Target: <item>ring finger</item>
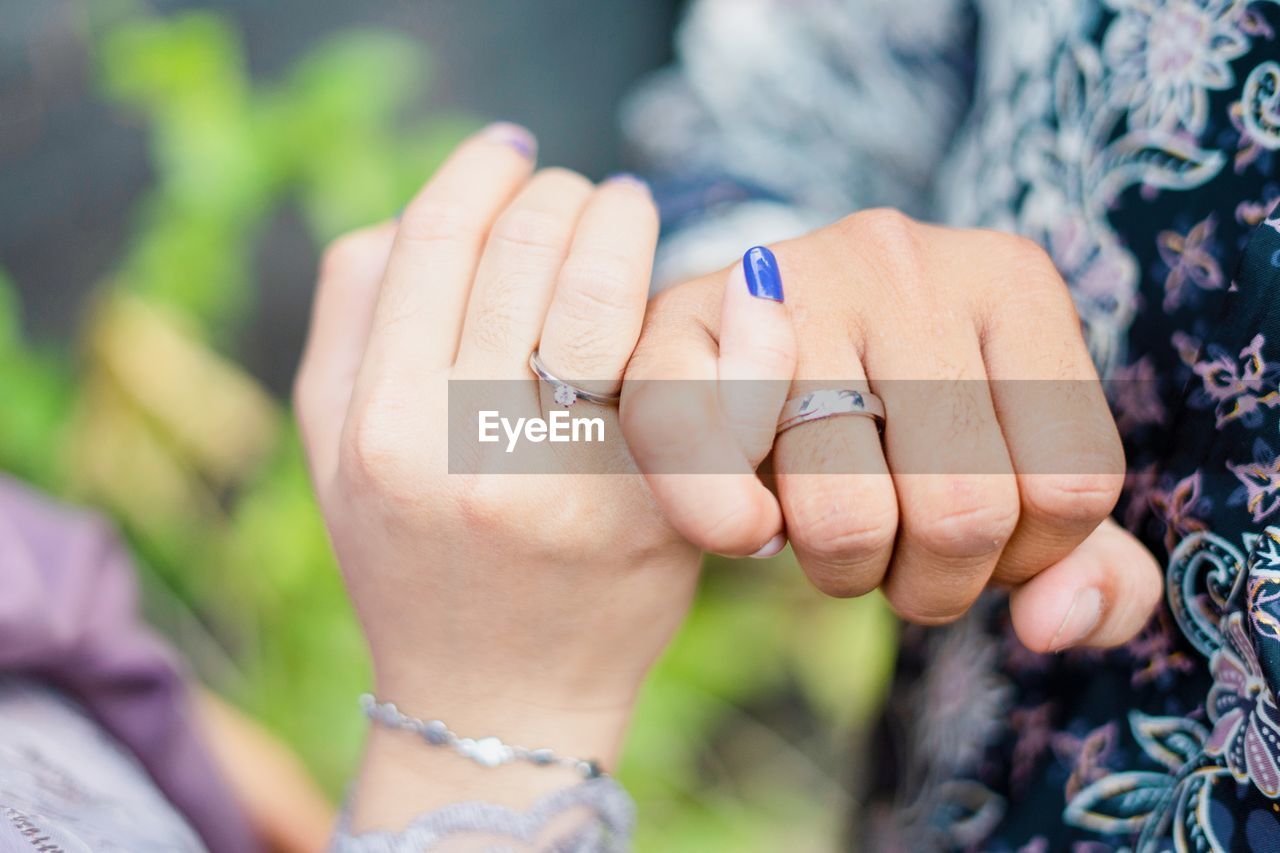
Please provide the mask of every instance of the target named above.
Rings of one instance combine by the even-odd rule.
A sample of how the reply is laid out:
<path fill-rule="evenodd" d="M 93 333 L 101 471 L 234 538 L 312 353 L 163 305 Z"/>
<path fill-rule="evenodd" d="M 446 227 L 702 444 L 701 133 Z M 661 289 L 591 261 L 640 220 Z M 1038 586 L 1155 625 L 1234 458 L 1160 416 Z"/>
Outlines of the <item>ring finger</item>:
<path fill-rule="evenodd" d="M 536 346 L 560 271 L 570 247 L 578 220 L 593 193 L 593 185 L 582 176 L 562 168 L 539 171 L 496 222 L 491 230 L 470 297 L 454 375 L 469 378 L 522 378 L 527 374 L 529 354 Z"/>
<path fill-rule="evenodd" d="M 779 435 L 774 447 L 774 462 L 778 492 L 793 550 L 810 581 L 826 594 L 844 597 L 865 594 L 880 585 L 891 558 L 898 521 L 897 501 L 875 422 L 871 418 L 846 416 L 802 424 Z M 855 388 L 865 393 L 868 389 L 859 357 L 852 343 L 836 351 L 813 342 L 840 338 L 821 334 L 800 337 L 800 374 L 791 396 L 827 388 Z"/>
<path fill-rule="evenodd" d="M 646 186 L 635 178 L 623 177 L 608 181 L 593 194 L 582 215 L 557 283 L 538 347 L 544 365 L 558 378 L 599 393 L 616 393 L 638 338 L 645 311 L 658 232 L 658 214 Z"/>

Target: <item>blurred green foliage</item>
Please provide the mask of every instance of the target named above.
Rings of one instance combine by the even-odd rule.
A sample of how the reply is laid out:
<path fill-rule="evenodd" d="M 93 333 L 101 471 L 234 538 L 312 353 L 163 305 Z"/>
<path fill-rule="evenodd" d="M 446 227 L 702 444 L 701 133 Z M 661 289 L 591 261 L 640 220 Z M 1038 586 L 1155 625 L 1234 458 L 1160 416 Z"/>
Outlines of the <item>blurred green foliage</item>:
<path fill-rule="evenodd" d="M 86 314 L 79 353 L 24 342 L 14 287 L 0 272 L 0 464 L 52 494 L 105 509 L 117 519 L 138 556 L 152 618 L 185 652 L 199 675 L 292 744 L 329 792 L 338 795 L 353 767 L 362 729 L 353 698 L 368 682 L 364 652 L 308 484 L 298 440 L 287 415 L 233 364 L 236 335 L 251 316 L 258 287 L 252 263 L 269 220 L 286 209 L 302 216 L 317 247 L 343 230 L 387 217 L 404 202 L 472 122 L 457 116 L 412 119 L 431 77 L 422 46 L 396 33 L 350 30 L 316 46 L 277 81 L 251 80 L 240 35 L 226 18 L 205 11 L 163 16 L 126 4 L 99 8 L 86 27 L 102 96 L 146 125 L 155 179 L 132 215 L 132 236 Z M 640 851 L 826 850 L 847 808 L 848 745 L 878 704 L 892 660 L 893 626 L 878 599 L 834 603 L 811 592 L 788 557 L 746 565 L 713 560 L 689 622 L 645 689 L 621 775 L 641 807 Z"/>

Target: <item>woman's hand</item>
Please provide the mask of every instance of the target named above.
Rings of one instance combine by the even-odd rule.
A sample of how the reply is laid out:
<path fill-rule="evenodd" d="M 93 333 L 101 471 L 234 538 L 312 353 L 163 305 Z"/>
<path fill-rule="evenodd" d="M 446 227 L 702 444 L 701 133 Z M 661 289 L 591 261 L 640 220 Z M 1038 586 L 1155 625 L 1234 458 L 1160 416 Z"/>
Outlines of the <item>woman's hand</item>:
<path fill-rule="evenodd" d="M 773 552 L 784 530 L 811 581 L 831 595 L 856 596 L 880 587 L 895 610 L 909 621 L 930 624 L 956 619 L 990 582 L 1013 586 L 1012 616 L 1020 638 L 1034 651 L 1120 643 L 1142 628 L 1161 592 L 1159 573 L 1146 549 L 1107 518 L 1123 486 L 1124 462 L 1119 439 L 1084 343 L 1068 291 L 1045 253 L 1028 241 L 994 232 L 957 230 L 920 224 L 894 211 L 867 211 L 775 248 L 797 337 L 792 350 L 776 334 L 726 333 L 721 308 L 725 275 L 716 274 L 678 286 L 656 297 L 628 374 L 621 409 L 628 443 L 672 523 L 699 547 L 731 556 Z M 703 405 L 672 405 L 669 379 L 773 378 L 798 359 L 792 395 L 817 388 L 854 387 L 880 395 L 888 412 L 883 437 L 869 418 L 845 417 L 804 424 L 772 440 L 783 396 L 761 381 L 752 407 L 717 405 L 712 390 Z M 727 352 L 753 352 L 755 372 L 723 372 Z M 754 471 L 769 453 L 775 488 L 766 488 Z M 736 444 L 742 451 L 732 466 L 721 448 Z M 702 476 L 713 456 L 719 476 Z"/>
<path fill-rule="evenodd" d="M 372 653 L 378 696 L 417 716 L 442 719 L 462 736 L 488 736 L 602 762 L 611 768 L 641 679 L 679 625 L 695 588 L 699 554 L 665 523 L 626 451 L 614 409 L 579 400 L 572 412 L 605 419 L 605 443 L 550 448 L 560 474 L 493 473 L 469 453 L 449 455 L 450 380 L 492 380 L 495 388 L 518 388 L 505 417 L 545 416 L 552 398 L 528 367 L 535 348 L 554 375 L 616 391 L 642 327 L 658 227 L 656 210 L 643 183 L 622 177 L 596 187 L 577 174 L 552 168 L 533 174 L 533 139 L 520 128 L 499 124 L 464 142 L 407 208 L 399 221 L 342 238 L 328 251 L 322 268 L 309 341 L 296 387 L 296 403 L 316 488 L 338 558 Z M 565 771 L 514 764 L 488 771 L 401 734 L 374 730 L 356 795 L 354 827 L 395 826 L 430 807 L 468 797 L 525 804 L 541 791 L 566 785 Z"/>

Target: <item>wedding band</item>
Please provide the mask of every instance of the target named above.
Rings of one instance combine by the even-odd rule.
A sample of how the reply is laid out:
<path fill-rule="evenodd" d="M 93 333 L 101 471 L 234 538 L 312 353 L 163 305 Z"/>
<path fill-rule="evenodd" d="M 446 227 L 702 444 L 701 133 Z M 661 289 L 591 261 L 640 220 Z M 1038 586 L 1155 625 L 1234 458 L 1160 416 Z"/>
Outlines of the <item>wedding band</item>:
<path fill-rule="evenodd" d="M 855 416 L 872 418 L 875 422 L 878 430 L 882 430 L 885 419 L 885 408 L 880 398 L 873 394 L 851 389 L 822 389 L 789 399 L 784 405 L 777 426 L 778 434 L 801 424 L 832 417 Z"/>
<path fill-rule="evenodd" d="M 542 360 L 538 351 L 534 351 L 529 358 L 529 367 L 540 380 L 549 384 L 554 390 L 553 396 L 556 403 L 565 407 L 571 406 L 579 399 L 605 406 L 618 406 L 621 397 L 620 393 L 610 394 L 603 394 L 590 391 L 560 380 L 548 370 Z"/>

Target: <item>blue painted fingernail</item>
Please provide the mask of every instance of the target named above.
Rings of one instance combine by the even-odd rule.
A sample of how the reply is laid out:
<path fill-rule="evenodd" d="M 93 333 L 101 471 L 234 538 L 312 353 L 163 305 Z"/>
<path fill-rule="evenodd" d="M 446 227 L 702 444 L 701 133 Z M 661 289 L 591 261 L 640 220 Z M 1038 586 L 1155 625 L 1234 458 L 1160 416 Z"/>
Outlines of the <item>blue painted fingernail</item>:
<path fill-rule="evenodd" d="M 497 142 L 508 145 L 524 156 L 531 160 L 536 159 L 537 151 L 537 140 L 533 133 L 523 126 L 510 122 L 503 121 L 491 124 L 481 132 L 483 136 Z"/>
<path fill-rule="evenodd" d="M 752 296 L 779 302 L 784 302 L 783 285 L 776 257 L 768 248 L 757 246 L 747 251 L 743 259 L 743 268 L 749 292 Z"/>

